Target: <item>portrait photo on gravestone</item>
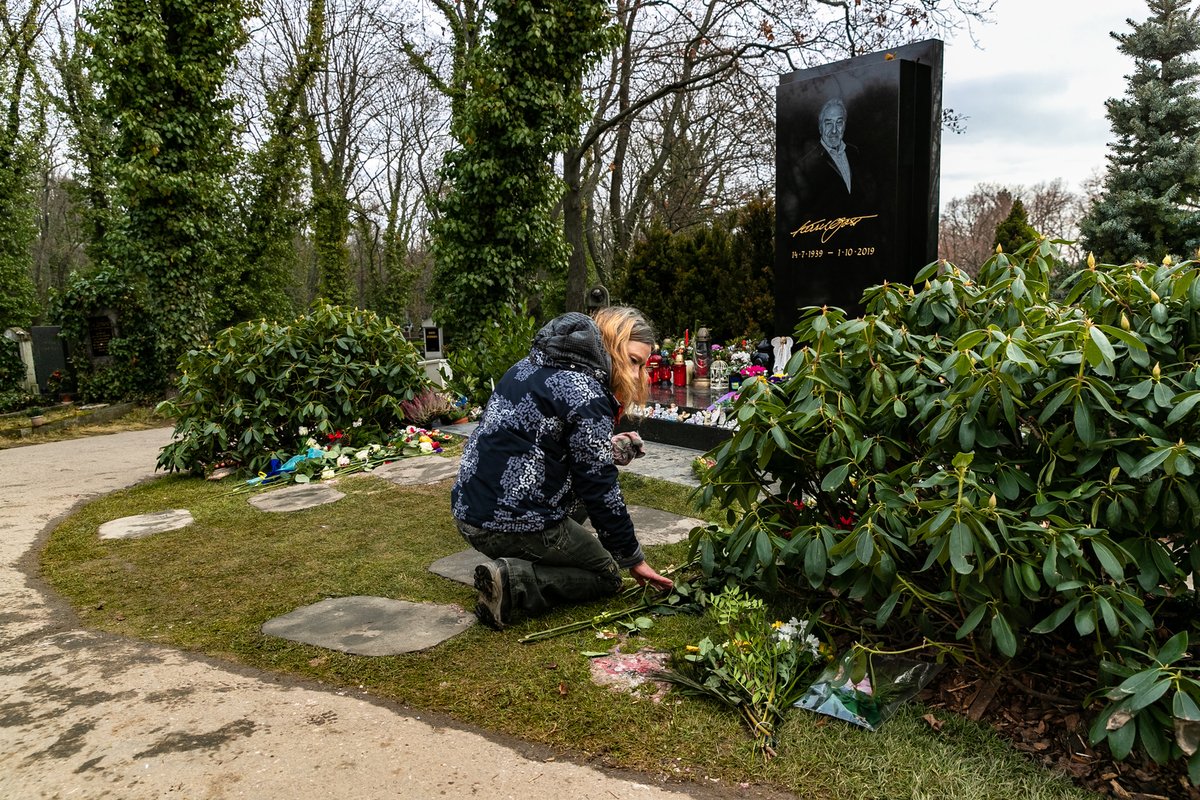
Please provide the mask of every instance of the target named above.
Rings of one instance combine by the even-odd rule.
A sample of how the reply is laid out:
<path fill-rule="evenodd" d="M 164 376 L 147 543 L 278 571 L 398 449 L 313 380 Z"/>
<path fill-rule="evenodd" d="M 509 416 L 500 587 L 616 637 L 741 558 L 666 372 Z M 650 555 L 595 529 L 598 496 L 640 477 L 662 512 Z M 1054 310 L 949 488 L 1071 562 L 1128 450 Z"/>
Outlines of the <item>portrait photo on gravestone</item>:
<path fill-rule="evenodd" d="M 777 92 L 776 231 L 776 330 L 789 333 L 802 307 L 830 305 L 860 314 L 863 290 L 884 281 L 907 281 L 936 254 L 937 154 L 940 142 L 941 42 L 931 40 L 891 51 L 871 54 L 782 76 Z"/>

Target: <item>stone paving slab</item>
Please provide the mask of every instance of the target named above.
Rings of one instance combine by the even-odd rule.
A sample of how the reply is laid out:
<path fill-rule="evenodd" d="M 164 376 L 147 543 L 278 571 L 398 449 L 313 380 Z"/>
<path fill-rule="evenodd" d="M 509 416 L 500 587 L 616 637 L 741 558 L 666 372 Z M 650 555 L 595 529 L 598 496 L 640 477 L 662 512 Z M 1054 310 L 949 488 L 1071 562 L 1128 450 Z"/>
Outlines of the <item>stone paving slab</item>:
<path fill-rule="evenodd" d="M 437 483 L 457 476 L 460 458 L 448 458 L 437 456 L 418 456 L 399 460 L 375 468 L 370 474 L 383 478 L 399 485 L 413 485 Z"/>
<path fill-rule="evenodd" d="M 693 460 L 702 454 L 702 451 L 668 444 L 647 441 L 645 445 L 645 456 L 635 459 L 620 470 L 694 487 L 699 486 L 699 480 L 691 466 Z"/>
<path fill-rule="evenodd" d="M 645 546 L 670 544 L 686 540 L 692 528 L 706 524 L 702 520 L 674 514 L 657 509 L 630 505 L 629 510 L 639 541 Z"/>
<path fill-rule="evenodd" d="M 443 433 L 448 433 L 466 438 L 470 436 L 473 431 L 478 427 L 478 421 L 473 422 L 457 423 L 439 427 L 439 431 Z"/>
<path fill-rule="evenodd" d="M 701 520 L 677 515 L 656 509 L 630 505 L 629 510 L 639 539 L 644 546 L 668 544 L 686 540 L 692 528 L 705 524 Z M 472 548 L 467 549 L 435 561 L 428 569 L 433 573 L 469 586 L 473 586 L 475 566 L 490 560 L 487 556 Z M 589 522 L 584 527 L 595 533 Z"/>
<path fill-rule="evenodd" d="M 281 513 L 303 510 L 334 502 L 346 496 L 328 483 L 308 483 L 291 485 L 251 496 L 248 501 L 254 507 L 267 512 Z"/>
<path fill-rule="evenodd" d="M 490 560 L 487 556 L 473 548 L 467 549 L 435 561 L 429 568 L 430 572 L 468 586 L 473 586 L 474 576 L 474 571 L 477 566 Z"/>
<path fill-rule="evenodd" d="M 194 523 L 193 515 L 183 508 L 119 518 L 102 524 L 99 529 L 99 539 L 136 539 L 167 531 L 180 529 Z"/>
<path fill-rule="evenodd" d="M 462 632 L 475 623 L 475 617 L 458 606 L 418 603 L 371 596 L 352 596 L 325 600 L 295 610 L 263 623 L 262 630 L 265 634 L 352 654 L 368 656 L 386 656 L 428 649 Z"/>

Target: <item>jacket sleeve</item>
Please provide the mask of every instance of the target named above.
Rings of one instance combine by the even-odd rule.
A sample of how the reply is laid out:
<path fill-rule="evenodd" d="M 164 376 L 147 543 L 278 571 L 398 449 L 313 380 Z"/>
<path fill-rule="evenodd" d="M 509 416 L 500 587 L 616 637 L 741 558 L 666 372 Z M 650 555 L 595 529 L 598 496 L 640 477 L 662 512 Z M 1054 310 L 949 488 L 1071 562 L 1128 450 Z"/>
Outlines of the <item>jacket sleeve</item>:
<path fill-rule="evenodd" d="M 618 471 L 613 462 L 611 439 L 613 434 L 615 410 L 610 396 L 601 392 L 575 408 L 568 418 L 568 442 L 571 476 L 575 494 L 584 505 L 602 543 L 620 567 L 629 568 L 643 561 L 644 556 L 618 482 Z"/>

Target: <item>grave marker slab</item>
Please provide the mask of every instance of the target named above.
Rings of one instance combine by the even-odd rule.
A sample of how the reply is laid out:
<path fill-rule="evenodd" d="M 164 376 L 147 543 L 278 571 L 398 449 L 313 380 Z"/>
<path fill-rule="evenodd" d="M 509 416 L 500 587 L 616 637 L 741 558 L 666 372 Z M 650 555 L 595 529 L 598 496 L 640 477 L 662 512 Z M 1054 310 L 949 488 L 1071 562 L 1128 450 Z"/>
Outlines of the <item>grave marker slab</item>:
<path fill-rule="evenodd" d="M 629 510 L 639 541 L 645 546 L 662 545 L 685 541 L 693 528 L 705 524 L 702 520 L 678 515 L 657 509 L 630 505 Z M 586 527 L 590 527 L 590 522 Z"/>
<path fill-rule="evenodd" d="M 467 549 L 435 561 L 429 568 L 430 572 L 468 586 L 473 586 L 475 567 L 492 559 L 471 547 Z"/>

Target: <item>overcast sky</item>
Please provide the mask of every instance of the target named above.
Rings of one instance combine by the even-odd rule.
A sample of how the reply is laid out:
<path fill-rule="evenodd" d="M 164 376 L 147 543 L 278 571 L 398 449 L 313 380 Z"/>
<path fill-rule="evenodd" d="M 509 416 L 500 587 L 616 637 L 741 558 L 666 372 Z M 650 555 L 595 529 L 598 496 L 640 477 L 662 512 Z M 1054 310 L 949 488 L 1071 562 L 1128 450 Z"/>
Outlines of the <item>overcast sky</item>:
<path fill-rule="evenodd" d="M 980 182 L 1027 185 L 1062 178 L 1070 190 L 1079 191 L 1081 181 L 1102 168 L 1111 134 L 1103 101 L 1124 95 L 1134 61 L 1118 52 L 1110 32 L 1129 33 L 1128 17 L 1140 22 L 1151 15 L 1144 0 L 997 0 L 992 24 L 975 27 L 976 48 L 964 31 L 947 41 L 944 66 L 944 106 L 967 117 L 965 134 L 942 133 L 941 202 L 966 195 Z"/>

